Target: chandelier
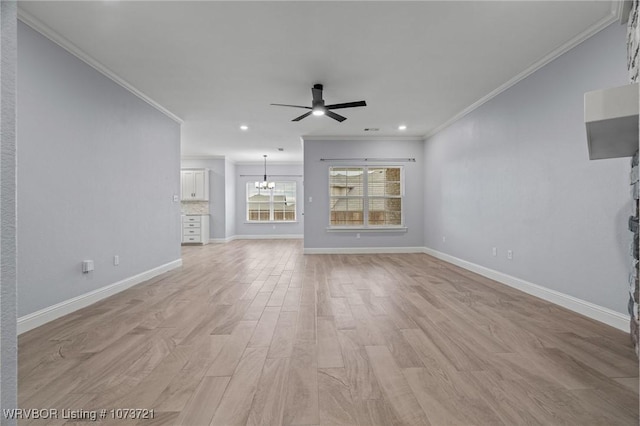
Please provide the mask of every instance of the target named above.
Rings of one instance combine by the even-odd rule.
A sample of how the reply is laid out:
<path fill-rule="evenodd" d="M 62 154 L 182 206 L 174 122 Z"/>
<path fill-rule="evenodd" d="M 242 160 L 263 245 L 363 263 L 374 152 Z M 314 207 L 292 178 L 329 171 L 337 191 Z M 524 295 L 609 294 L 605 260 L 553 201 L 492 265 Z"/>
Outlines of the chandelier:
<path fill-rule="evenodd" d="M 256 181 L 255 184 L 255 188 L 259 189 L 273 189 L 275 186 L 275 182 L 269 182 L 267 179 L 266 165 L 266 161 L 267 155 L 263 155 L 264 159 L 264 180 L 262 181 Z"/>

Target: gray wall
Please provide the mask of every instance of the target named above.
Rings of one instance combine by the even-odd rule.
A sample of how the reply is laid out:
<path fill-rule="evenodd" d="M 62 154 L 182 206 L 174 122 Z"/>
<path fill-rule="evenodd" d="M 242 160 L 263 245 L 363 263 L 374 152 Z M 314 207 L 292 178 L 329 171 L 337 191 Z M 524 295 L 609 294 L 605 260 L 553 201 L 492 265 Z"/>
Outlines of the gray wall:
<path fill-rule="evenodd" d="M 18 315 L 22 316 L 157 267 L 180 258 L 180 204 L 173 201 L 173 194 L 179 194 L 180 145 L 180 126 L 152 107 L 21 22 L 18 29 L 18 183 L 18 259 Z M 95 272 L 88 274 L 81 273 L 81 261 L 85 259 L 95 260 Z M 113 266 L 113 255 L 120 255 L 120 266 Z"/>
<path fill-rule="evenodd" d="M 1 244 L 0 249 L 1 258 L 0 269 L 0 407 L 8 410 L 17 408 L 17 317 L 17 279 L 16 190 L 16 100 L 17 36 L 17 3 L 13 1 L 2 1 L 0 5 L 0 108 L 1 112 L 0 121 L 0 215 L 2 219 L 0 225 Z M 3 416 L 0 425 L 17 425 L 16 419 L 11 420 Z"/>
<path fill-rule="evenodd" d="M 219 239 L 225 239 L 226 220 L 225 218 L 226 198 L 225 192 L 226 184 L 225 178 L 226 172 L 225 158 L 212 158 L 204 159 L 181 159 L 181 168 L 206 168 L 210 169 L 209 178 L 209 201 L 210 223 L 210 238 Z"/>
<path fill-rule="evenodd" d="M 225 230 L 226 228 L 225 237 L 228 238 L 234 236 L 236 233 L 236 204 L 235 195 L 237 191 L 236 180 L 236 165 L 231 161 L 225 159 L 225 185 L 226 189 L 225 196 L 225 213 L 226 223 Z"/>
<path fill-rule="evenodd" d="M 424 227 L 423 215 L 425 190 L 423 176 L 424 142 L 416 140 L 304 140 L 304 172 L 305 180 L 304 197 L 305 219 L 304 233 L 305 239 L 304 248 L 355 248 L 388 247 L 422 247 Z M 396 163 L 405 166 L 405 197 L 403 206 L 405 218 L 405 222 L 408 232 L 391 233 L 383 232 L 360 233 L 362 238 L 356 238 L 356 231 L 347 233 L 326 232 L 329 220 L 328 168 L 334 165 L 369 165 L 373 163 L 321 162 L 320 158 L 416 158 L 416 162 Z M 311 195 L 313 202 L 308 202 Z"/>
<path fill-rule="evenodd" d="M 629 158 L 589 161 L 583 117 L 583 94 L 588 91 L 626 84 L 625 27 L 614 24 L 565 54 L 443 131 L 427 140 L 425 150 L 425 246 L 439 251 L 626 314 L 629 233 L 625 228 L 631 211 L 628 180 Z M 514 251 L 513 261 L 505 259 L 508 248 Z M 492 247 L 498 247 L 498 257 L 492 257 Z"/>
<path fill-rule="evenodd" d="M 296 213 L 297 219 L 297 223 L 248 223 L 246 217 L 246 186 L 247 182 L 253 182 L 263 179 L 264 171 L 264 163 L 257 163 L 255 164 L 238 164 L 235 168 L 236 184 L 235 201 L 236 205 L 235 218 L 235 225 L 236 235 L 243 236 L 286 235 L 302 235 L 304 230 L 304 217 L 302 213 L 303 181 L 302 177 L 303 173 L 303 167 L 301 164 L 297 165 L 283 165 L 267 163 L 267 171 L 269 180 L 297 181 L 297 200 Z"/>

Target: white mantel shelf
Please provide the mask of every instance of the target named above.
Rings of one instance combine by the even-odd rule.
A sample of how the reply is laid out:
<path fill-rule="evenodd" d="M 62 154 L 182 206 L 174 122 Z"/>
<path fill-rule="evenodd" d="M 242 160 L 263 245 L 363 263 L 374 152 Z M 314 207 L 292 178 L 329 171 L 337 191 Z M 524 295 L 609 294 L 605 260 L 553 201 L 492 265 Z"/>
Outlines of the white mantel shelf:
<path fill-rule="evenodd" d="M 639 83 L 635 83 L 619 87 L 584 93 L 585 121 L 589 154 L 589 159 L 593 160 L 598 159 L 628 157 L 632 156 L 638 148 L 639 138 Z"/>

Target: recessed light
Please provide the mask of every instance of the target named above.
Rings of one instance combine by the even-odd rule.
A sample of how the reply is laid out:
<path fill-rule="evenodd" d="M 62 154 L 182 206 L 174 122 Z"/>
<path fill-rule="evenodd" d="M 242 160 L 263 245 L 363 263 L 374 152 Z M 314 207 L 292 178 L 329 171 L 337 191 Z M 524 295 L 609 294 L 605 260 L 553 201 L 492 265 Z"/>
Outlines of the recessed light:
<path fill-rule="evenodd" d="M 249 129 L 250 128 L 246 125 L 241 125 L 240 128 L 241 130 L 245 131 Z"/>
<path fill-rule="evenodd" d="M 397 127 L 399 128 L 397 129 L 402 131 L 407 129 L 407 126 L 405 125 L 400 125 Z"/>

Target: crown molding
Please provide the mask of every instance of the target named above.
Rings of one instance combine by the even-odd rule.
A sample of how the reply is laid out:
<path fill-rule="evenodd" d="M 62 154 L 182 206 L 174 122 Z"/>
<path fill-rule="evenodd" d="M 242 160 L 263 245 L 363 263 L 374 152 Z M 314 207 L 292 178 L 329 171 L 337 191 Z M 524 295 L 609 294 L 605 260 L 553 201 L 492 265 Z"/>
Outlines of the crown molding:
<path fill-rule="evenodd" d="M 224 161 L 230 163 L 234 166 L 257 166 L 264 167 L 264 160 L 260 161 L 239 161 L 233 160 L 222 155 L 185 155 L 180 158 L 181 161 L 216 160 L 226 160 Z M 272 161 L 268 160 L 268 165 L 281 166 L 302 166 L 304 162 L 300 161 Z"/>
<path fill-rule="evenodd" d="M 325 141 L 424 141 L 424 136 L 389 135 L 378 135 L 374 136 L 356 135 L 329 135 L 325 136 L 315 135 L 301 136 L 302 142 Z"/>
<path fill-rule="evenodd" d="M 627 24 L 633 2 L 630 0 L 620 0 L 612 2 L 612 14 L 617 17 L 618 22 L 622 25 Z"/>
<path fill-rule="evenodd" d="M 24 11 L 18 8 L 18 19 L 36 31 L 41 34 L 96 70 L 150 105 L 181 125 L 183 123 L 182 119 L 149 97 L 101 63 L 83 51 L 67 39 L 56 32 L 41 21 Z"/>
<path fill-rule="evenodd" d="M 186 156 L 181 156 L 181 161 L 184 160 L 186 161 L 191 160 L 226 160 L 225 156 L 221 155 L 184 155 Z"/>
<path fill-rule="evenodd" d="M 615 17 L 618 21 L 622 18 L 623 8 L 623 7 L 625 0 L 613 0 L 611 1 L 610 10 L 610 14 Z"/>
<path fill-rule="evenodd" d="M 619 21 L 621 12 L 621 2 L 613 0 L 610 14 L 565 43 L 546 55 L 500 86 L 478 100 L 424 135 L 425 140 L 438 133 L 467 115 L 487 102 L 513 86 L 544 66 L 596 34 L 613 23 Z"/>

